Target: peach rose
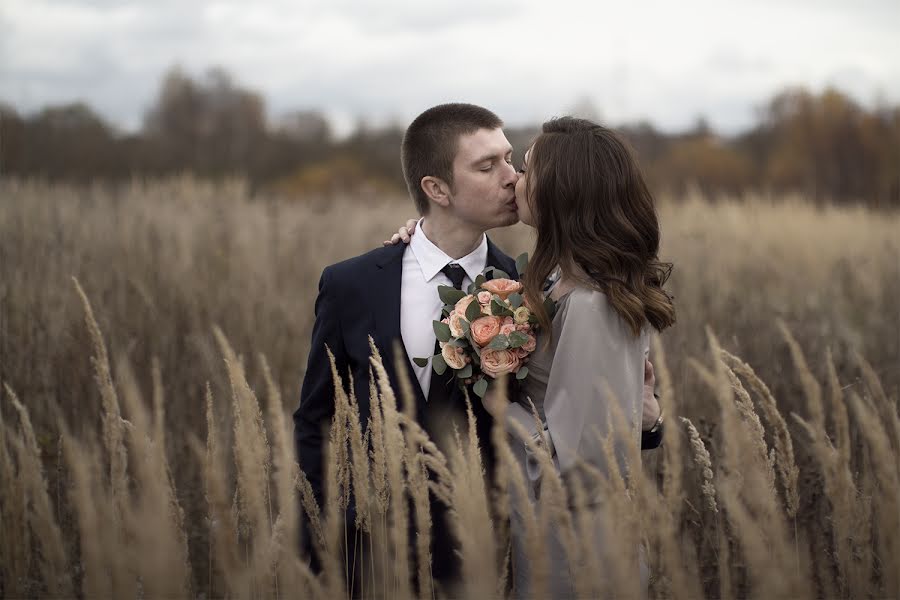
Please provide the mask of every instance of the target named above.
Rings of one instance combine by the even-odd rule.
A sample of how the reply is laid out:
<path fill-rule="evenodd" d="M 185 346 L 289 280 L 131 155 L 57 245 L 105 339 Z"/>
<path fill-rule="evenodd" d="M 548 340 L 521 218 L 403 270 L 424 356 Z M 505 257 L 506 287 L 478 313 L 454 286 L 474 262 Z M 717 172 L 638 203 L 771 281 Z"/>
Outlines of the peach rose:
<path fill-rule="evenodd" d="M 499 295 L 503 300 L 507 299 L 509 295 L 520 292 L 524 286 L 519 282 L 508 279 L 494 279 L 485 282 L 481 287 L 490 293 Z"/>
<path fill-rule="evenodd" d="M 463 350 L 448 343 L 441 343 L 441 354 L 448 366 L 454 369 L 461 369 L 466 365 L 465 354 L 460 350 Z"/>
<path fill-rule="evenodd" d="M 454 311 L 463 316 L 466 314 L 466 310 L 471 302 L 476 299 L 472 294 L 463 297 L 454 305 Z"/>
<path fill-rule="evenodd" d="M 464 319 L 464 317 L 454 309 L 448 316 L 451 335 L 455 338 L 459 338 L 464 336 L 464 331 L 460 321 Z"/>
<path fill-rule="evenodd" d="M 502 374 L 512 373 L 518 370 L 521 364 L 521 359 L 515 351 L 505 350 L 495 350 L 487 349 L 482 351 L 481 356 L 481 369 L 487 375 L 495 378 Z"/>
<path fill-rule="evenodd" d="M 514 324 L 514 320 L 512 317 L 506 316 L 507 317 L 503 317 L 502 325 L 512 325 Z"/>
<path fill-rule="evenodd" d="M 508 336 L 516 330 L 515 325 L 513 324 L 502 324 L 500 330 L 500 334 Z"/>
<path fill-rule="evenodd" d="M 524 332 L 526 333 L 530 333 L 532 328 L 530 324 L 529 323 L 525 323 L 523 324 L 516 324 L 515 329 L 516 327 L 516 331 Z"/>
<path fill-rule="evenodd" d="M 480 346 L 486 346 L 495 337 L 499 334 L 501 318 L 492 316 L 485 316 L 477 319 L 471 323 L 471 329 L 472 339 Z"/>
<path fill-rule="evenodd" d="M 528 335 L 528 340 L 520 347 L 529 353 L 532 352 L 536 349 L 536 338 L 532 335 Z"/>
<path fill-rule="evenodd" d="M 483 305 L 489 305 L 491 301 L 492 296 L 490 292 L 486 291 L 480 291 L 477 296 L 478 302 Z"/>
<path fill-rule="evenodd" d="M 521 360 L 527 357 L 530 353 L 530 352 L 526 350 L 522 347 L 518 347 L 513 350 Z"/>

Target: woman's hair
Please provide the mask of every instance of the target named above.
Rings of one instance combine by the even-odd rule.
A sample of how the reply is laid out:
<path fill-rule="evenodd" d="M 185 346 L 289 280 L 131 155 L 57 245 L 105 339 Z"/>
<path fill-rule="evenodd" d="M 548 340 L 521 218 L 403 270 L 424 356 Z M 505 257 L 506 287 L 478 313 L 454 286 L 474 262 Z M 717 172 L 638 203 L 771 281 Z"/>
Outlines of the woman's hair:
<path fill-rule="evenodd" d="M 524 277 L 527 300 L 543 327 L 549 327 L 549 317 L 543 306 L 541 292 L 544 282 L 556 265 L 560 266 L 564 276 L 605 294 L 610 304 L 635 334 L 639 334 L 646 323 L 661 331 L 675 322 L 673 299 L 662 289 L 672 270 L 672 264 L 658 261 L 660 232 L 654 203 L 634 156 L 624 141 L 614 131 L 584 119 L 563 117 L 546 121 L 531 150 L 526 173 L 529 205 L 537 230 L 536 247 Z"/>

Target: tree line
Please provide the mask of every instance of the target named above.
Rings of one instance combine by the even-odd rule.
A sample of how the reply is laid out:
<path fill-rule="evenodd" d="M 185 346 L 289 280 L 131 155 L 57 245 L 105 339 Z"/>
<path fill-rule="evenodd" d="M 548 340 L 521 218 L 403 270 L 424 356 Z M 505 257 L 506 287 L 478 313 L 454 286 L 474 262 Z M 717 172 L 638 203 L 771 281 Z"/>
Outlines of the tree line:
<path fill-rule="evenodd" d="M 264 96 L 238 84 L 220 67 L 196 78 L 175 67 L 164 76 L 157 96 L 137 133 L 123 134 L 83 102 L 45 108 L 32 115 L 22 115 L 11 106 L 0 103 L 0 175 L 56 181 L 126 180 L 136 176 L 163 176 L 187 172 L 203 177 L 243 176 L 255 188 L 292 195 L 332 195 L 340 193 L 396 193 L 405 189 L 398 157 L 403 125 L 371 128 L 361 121 L 351 136 L 337 140 L 325 116 L 316 110 L 296 111 L 273 122 L 267 116 Z M 691 130 L 677 134 L 664 133 L 648 122 L 618 126 L 635 148 L 651 184 L 658 190 L 679 193 L 695 188 L 711 195 L 761 191 L 775 194 L 798 193 L 821 202 L 857 202 L 880 207 L 900 207 L 900 105 L 883 104 L 869 109 L 835 88 L 816 93 L 801 88 L 789 88 L 775 95 L 758 110 L 755 124 L 736 136 L 719 136 L 702 118 Z M 521 153 L 538 131 L 538 127 L 506 128 L 508 138 Z"/>

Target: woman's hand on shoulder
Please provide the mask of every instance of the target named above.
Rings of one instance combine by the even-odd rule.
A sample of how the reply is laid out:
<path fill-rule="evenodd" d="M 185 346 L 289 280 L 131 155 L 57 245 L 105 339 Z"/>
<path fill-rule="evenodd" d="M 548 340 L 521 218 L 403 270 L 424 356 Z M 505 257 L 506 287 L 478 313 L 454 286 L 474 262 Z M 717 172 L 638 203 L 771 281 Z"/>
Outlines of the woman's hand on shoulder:
<path fill-rule="evenodd" d="M 409 243 L 418 222 L 418 219 L 409 219 L 404 226 L 400 227 L 397 232 L 393 234 L 389 240 L 382 241 L 384 246 L 388 246 L 395 245 L 401 242 L 405 243 Z"/>

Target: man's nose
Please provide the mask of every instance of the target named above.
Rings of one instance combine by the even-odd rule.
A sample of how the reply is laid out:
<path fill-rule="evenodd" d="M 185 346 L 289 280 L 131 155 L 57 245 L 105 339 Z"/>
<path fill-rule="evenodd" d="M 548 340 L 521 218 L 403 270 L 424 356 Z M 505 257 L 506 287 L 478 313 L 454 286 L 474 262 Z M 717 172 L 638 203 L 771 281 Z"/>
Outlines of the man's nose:
<path fill-rule="evenodd" d="M 509 163 L 505 163 L 506 167 L 506 170 L 504 174 L 504 186 L 513 185 L 513 186 L 518 182 L 519 174 L 513 166 Z"/>

